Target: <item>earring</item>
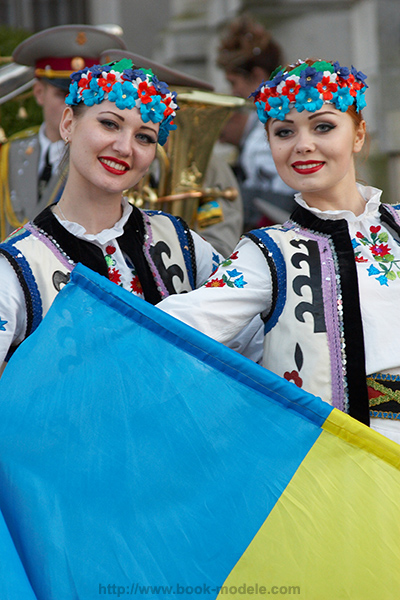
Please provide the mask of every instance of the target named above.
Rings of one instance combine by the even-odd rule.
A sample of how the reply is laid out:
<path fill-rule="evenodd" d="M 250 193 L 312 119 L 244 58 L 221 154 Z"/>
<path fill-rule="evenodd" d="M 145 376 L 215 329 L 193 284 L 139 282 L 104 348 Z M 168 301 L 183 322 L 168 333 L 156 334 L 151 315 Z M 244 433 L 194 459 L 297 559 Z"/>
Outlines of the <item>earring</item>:
<path fill-rule="evenodd" d="M 66 146 L 67 145 L 69 144 L 69 140 L 68 137 L 65 137 L 64 141 Z"/>

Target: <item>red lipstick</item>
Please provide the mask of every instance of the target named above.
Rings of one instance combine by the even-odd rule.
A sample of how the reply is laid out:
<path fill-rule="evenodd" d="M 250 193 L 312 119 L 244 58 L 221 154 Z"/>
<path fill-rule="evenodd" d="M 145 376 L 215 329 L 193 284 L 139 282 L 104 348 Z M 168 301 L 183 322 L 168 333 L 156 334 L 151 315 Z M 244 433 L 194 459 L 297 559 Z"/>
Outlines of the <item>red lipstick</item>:
<path fill-rule="evenodd" d="M 103 156 L 105 157 L 99 157 L 99 161 L 106 170 L 111 173 L 118 175 L 122 175 L 126 173 L 129 169 L 129 165 L 125 162 L 120 160 L 113 157 Z"/>
<path fill-rule="evenodd" d="M 320 170 L 324 165 L 326 163 L 319 161 L 298 161 L 294 163 L 293 162 L 292 166 L 296 173 L 303 175 L 313 174 Z"/>

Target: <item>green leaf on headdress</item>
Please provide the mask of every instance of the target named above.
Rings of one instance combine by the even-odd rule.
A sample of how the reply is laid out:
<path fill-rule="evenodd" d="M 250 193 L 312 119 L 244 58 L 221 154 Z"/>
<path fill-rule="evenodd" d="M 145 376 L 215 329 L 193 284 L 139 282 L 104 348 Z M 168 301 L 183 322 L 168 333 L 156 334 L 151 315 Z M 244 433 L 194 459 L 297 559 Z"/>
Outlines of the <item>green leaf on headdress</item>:
<path fill-rule="evenodd" d="M 113 70 L 117 72 L 122 72 L 127 69 L 132 69 L 133 65 L 132 61 L 130 59 L 124 58 L 117 62 L 112 66 Z"/>
<path fill-rule="evenodd" d="M 270 76 L 270 80 L 271 80 L 276 76 L 279 71 L 283 70 L 283 68 L 281 64 L 280 66 L 279 66 L 272 72 Z"/>
<path fill-rule="evenodd" d="M 332 73 L 334 72 L 334 68 L 333 68 L 332 64 L 325 61 L 319 60 L 321 61 L 315 61 L 311 66 L 312 67 L 317 71 L 328 71 Z M 300 75 L 300 73 L 308 67 L 310 66 L 305 62 L 304 62 L 292 70 L 287 72 L 291 75 Z"/>
<path fill-rule="evenodd" d="M 286 72 L 289 73 L 291 74 L 289 75 L 300 75 L 301 72 L 306 69 L 309 65 L 305 63 L 303 63 L 301 64 L 292 70 Z"/>
<path fill-rule="evenodd" d="M 317 61 L 311 66 L 317 71 L 328 71 L 332 73 L 334 72 L 334 69 L 332 64 L 325 61 Z"/>
<path fill-rule="evenodd" d="M 153 72 L 150 68 L 148 69 L 140 68 L 141 71 L 147 75 L 149 75 L 151 78 L 154 77 L 154 73 Z"/>

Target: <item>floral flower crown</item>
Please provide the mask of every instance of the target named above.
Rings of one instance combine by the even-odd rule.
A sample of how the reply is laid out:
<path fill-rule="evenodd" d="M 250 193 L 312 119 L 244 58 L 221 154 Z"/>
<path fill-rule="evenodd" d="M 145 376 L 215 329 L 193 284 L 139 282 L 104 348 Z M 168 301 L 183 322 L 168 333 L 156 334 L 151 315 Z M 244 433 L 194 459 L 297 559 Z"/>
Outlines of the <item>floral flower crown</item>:
<path fill-rule="evenodd" d="M 260 121 L 265 124 L 270 117 L 275 119 L 284 120 L 286 115 L 293 107 L 299 112 L 305 111 L 314 112 L 320 109 L 324 103 L 332 103 L 340 111 L 345 112 L 354 103 L 358 112 L 367 105 L 364 96 L 367 85 L 365 81 L 366 75 L 354 68 L 341 67 L 338 62 L 331 63 L 319 60 L 310 65 L 301 60 L 297 65 L 292 65 L 285 71 L 279 66 L 271 75 L 270 80 L 262 83 L 251 95 L 254 99 Z"/>
<path fill-rule="evenodd" d="M 65 100 L 67 105 L 78 105 L 81 101 L 87 106 L 92 106 L 106 100 L 114 102 L 119 109 L 130 109 L 137 107 L 141 113 L 141 117 L 144 123 L 151 121 L 160 124 L 158 143 L 164 146 L 170 131 L 177 128 L 173 121 L 179 108 L 176 102 L 176 93 L 170 91 L 168 85 L 164 82 L 160 82 L 151 69 L 136 69 L 132 61 L 125 58 L 119 61 L 101 65 L 97 65 L 72 73 L 69 93 Z"/>

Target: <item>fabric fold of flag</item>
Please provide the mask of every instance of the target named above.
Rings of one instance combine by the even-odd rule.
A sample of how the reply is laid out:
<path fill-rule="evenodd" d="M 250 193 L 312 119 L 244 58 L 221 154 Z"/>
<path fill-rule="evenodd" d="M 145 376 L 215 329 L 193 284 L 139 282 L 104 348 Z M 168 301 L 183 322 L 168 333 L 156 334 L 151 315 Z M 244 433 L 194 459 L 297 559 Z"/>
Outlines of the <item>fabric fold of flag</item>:
<path fill-rule="evenodd" d="M 15 352 L 0 381 L 0 509 L 5 521 L 0 521 L 1 550 L 7 561 L 0 571 L 0 598 L 7 600 L 90 600 L 104 596 L 164 598 L 278 596 L 295 595 L 307 599 L 392 600 L 400 588 L 400 447 L 323 402 L 176 320 L 79 264 L 38 329 Z"/>

